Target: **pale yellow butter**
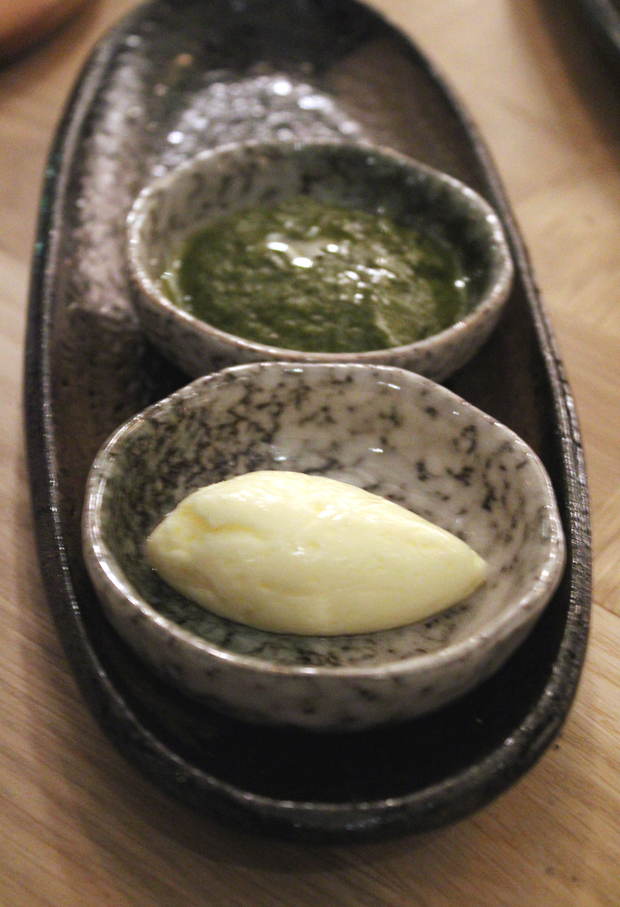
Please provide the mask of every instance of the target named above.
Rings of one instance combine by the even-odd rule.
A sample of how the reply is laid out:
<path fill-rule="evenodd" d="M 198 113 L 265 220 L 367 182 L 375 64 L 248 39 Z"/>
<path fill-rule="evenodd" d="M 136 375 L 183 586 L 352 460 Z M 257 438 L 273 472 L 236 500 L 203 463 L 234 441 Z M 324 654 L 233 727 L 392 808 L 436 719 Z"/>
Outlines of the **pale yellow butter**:
<path fill-rule="evenodd" d="M 218 615 L 265 630 L 308 635 L 325 635 L 363 633 L 405 625 L 425 618 L 470 595 L 486 578 L 486 563 L 463 541 L 394 503 L 340 481 L 292 472 L 258 471 L 208 486 L 189 495 L 154 531 L 146 542 L 149 562 L 172 587 Z"/>

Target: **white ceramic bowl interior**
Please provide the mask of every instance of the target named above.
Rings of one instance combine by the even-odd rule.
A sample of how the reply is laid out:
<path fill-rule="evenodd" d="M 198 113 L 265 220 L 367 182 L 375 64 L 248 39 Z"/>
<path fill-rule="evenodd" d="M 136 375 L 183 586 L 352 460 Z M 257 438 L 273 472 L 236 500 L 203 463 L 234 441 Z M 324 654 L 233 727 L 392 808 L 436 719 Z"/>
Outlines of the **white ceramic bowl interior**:
<path fill-rule="evenodd" d="M 357 361 L 398 366 L 441 380 L 465 364 L 483 344 L 497 323 L 511 288 L 514 267 L 499 218 L 480 195 L 453 178 L 391 150 L 359 144 L 328 143 L 302 144 L 284 142 L 235 144 L 203 152 L 143 189 L 128 218 L 128 253 L 130 268 L 136 288 L 135 303 L 144 330 L 159 349 L 193 378 L 234 364 L 256 361 Z M 192 233 L 234 210 L 275 202 L 300 194 L 374 212 L 381 209 L 384 213 L 444 236 L 462 253 L 466 272 L 470 273 L 470 310 L 464 318 L 442 332 L 410 345 L 362 353 L 307 353 L 262 345 L 221 331 L 177 307 L 161 289 L 160 278 Z"/>

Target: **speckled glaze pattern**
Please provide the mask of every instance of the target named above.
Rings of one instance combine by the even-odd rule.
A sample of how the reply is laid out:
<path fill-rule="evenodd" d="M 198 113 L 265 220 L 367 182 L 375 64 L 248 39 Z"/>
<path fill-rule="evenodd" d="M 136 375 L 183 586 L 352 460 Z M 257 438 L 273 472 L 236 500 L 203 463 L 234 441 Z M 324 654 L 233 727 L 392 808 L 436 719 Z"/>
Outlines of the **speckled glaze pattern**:
<path fill-rule="evenodd" d="M 143 658 L 182 689 L 220 709 L 253 721 L 346 731 L 425 713 L 459 696 L 497 669 L 525 636 L 560 581 L 565 556 L 562 529 L 549 479 L 535 454 L 509 430 L 431 380 L 397 369 L 371 366 L 267 363 L 237 367 L 199 380 L 134 418 L 118 431 L 98 455 L 89 478 L 84 515 L 84 543 L 88 569 L 114 625 Z M 380 633 L 325 638 L 274 634 L 245 627 L 216 616 L 171 590 L 146 563 L 143 546 L 148 533 L 188 494 L 199 487 L 256 469 L 286 469 L 341 479 L 393 500 L 461 537 L 489 562 L 488 584 L 465 601 L 424 622 Z"/>
<path fill-rule="evenodd" d="M 341 140 L 320 141 L 247 142 L 204 151 L 144 188 L 128 217 L 128 252 L 130 267 L 136 286 L 135 305 L 144 330 L 163 353 L 189 374 L 196 377 L 237 363 L 268 360 L 305 361 L 361 361 L 407 368 L 441 381 L 463 365 L 474 355 L 495 327 L 511 288 L 513 265 L 500 221 L 487 202 L 460 181 L 391 150 L 372 146 L 361 139 L 354 145 Z M 299 194 L 370 211 L 380 210 L 395 218 L 441 234 L 461 251 L 466 271 L 471 275 L 469 312 L 461 321 L 436 335 L 406 346 L 355 354 L 304 353 L 265 346 L 220 331 L 175 306 L 161 290 L 158 281 L 191 233 L 233 210 L 273 202 Z"/>

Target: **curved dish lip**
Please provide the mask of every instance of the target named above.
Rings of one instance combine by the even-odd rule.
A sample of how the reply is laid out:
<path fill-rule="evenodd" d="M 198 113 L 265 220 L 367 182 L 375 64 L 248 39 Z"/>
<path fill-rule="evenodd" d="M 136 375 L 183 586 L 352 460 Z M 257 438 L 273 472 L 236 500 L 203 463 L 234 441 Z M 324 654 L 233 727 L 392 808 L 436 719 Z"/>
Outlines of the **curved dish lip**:
<path fill-rule="evenodd" d="M 325 141 L 306 142 L 284 141 L 279 143 L 251 141 L 225 144 L 213 149 L 206 149 L 182 163 L 166 174 L 143 188 L 138 195 L 127 217 L 127 245 L 130 270 L 135 281 L 153 309 L 161 309 L 167 316 L 186 324 L 203 337 L 211 336 L 257 357 L 263 356 L 281 361 L 304 361 L 321 363 L 356 362 L 375 362 L 380 355 L 398 355 L 408 351 L 424 353 L 468 331 L 489 313 L 502 308 L 509 295 L 515 270 L 506 235 L 498 214 L 482 196 L 466 184 L 447 173 L 385 146 L 364 142 Z M 382 156 L 399 166 L 413 168 L 446 185 L 469 200 L 470 206 L 484 212 L 491 234 L 490 245 L 495 246 L 494 279 L 482 300 L 463 318 L 439 332 L 416 342 L 392 347 L 382 347 L 375 350 L 343 353 L 307 352 L 259 343 L 222 330 L 182 309 L 169 300 L 145 270 L 140 253 L 141 244 L 139 236 L 140 227 L 149 213 L 149 205 L 153 194 L 173 183 L 180 176 L 195 169 L 195 165 L 238 149 L 246 148 L 257 150 L 276 146 L 290 147 L 294 151 L 306 149 L 338 148 L 365 152 Z"/>
<path fill-rule="evenodd" d="M 106 669 L 85 624 L 70 571 L 61 514 L 51 390 L 51 283 L 59 246 L 58 229 L 68 188 L 68 169 L 78 150 L 82 131 L 100 86 L 113 63 L 115 54 L 132 29 L 159 4 L 151 3 L 143 10 L 133 12 L 100 41 L 87 63 L 67 105 L 52 148 L 44 185 L 33 265 L 25 355 L 24 407 L 27 451 L 41 569 L 50 607 L 74 675 L 93 714 L 127 759 L 146 776 L 192 809 L 207 809 L 220 818 L 251 829 L 306 841 L 353 841 L 429 830 L 459 819 L 484 806 L 532 767 L 559 732 L 575 694 L 586 648 L 589 624 L 591 571 L 589 511 L 584 459 L 575 406 L 547 318 L 543 311 L 528 257 L 495 169 L 484 144 L 465 107 L 414 44 L 374 11 L 374 20 L 388 29 L 425 71 L 425 76 L 447 101 L 486 176 L 487 183 L 508 234 L 550 384 L 561 454 L 561 478 L 567 498 L 565 511 L 571 584 L 561 638 L 549 677 L 524 719 L 509 737 L 493 746 L 484 757 L 410 793 L 393 797 L 358 801 L 294 800 L 266 796 L 227 781 L 189 762 L 170 742 L 145 725 L 140 711 Z M 355 1 L 353 8 L 365 9 Z"/>
<path fill-rule="evenodd" d="M 369 678 L 422 675 L 439 661 L 446 666 L 462 660 L 492 638 L 502 639 L 541 613 L 561 581 L 566 561 L 565 539 L 551 482 L 539 457 L 517 434 L 451 391 L 418 374 L 390 366 L 335 363 L 302 363 L 271 362 L 236 366 L 200 378 L 137 414 L 113 433 L 98 453 L 90 470 L 83 513 L 83 544 L 88 554 L 89 564 L 129 602 L 134 610 L 196 652 L 218 662 L 234 664 L 241 671 L 259 674 L 266 669 L 281 676 L 310 676 L 330 678 Z M 135 586 L 129 582 L 105 541 L 101 520 L 107 477 L 106 464 L 114 459 L 115 453 L 131 435 L 138 432 L 154 413 L 172 409 L 179 402 L 200 395 L 209 396 L 210 385 L 230 373 L 238 375 L 266 369 L 292 368 L 313 370 L 318 367 L 327 369 L 373 371 L 393 382 L 399 380 L 402 387 L 420 384 L 435 387 L 436 391 L 482 420 L 493 431 L 502 433 L 522 455 L 532 463 L 545 494 L 549 521 L 549 549 L 535 582 L 528 590 L 480 630 L 435 652 L 422 654 L 375 666 L 303 666 L 278 664 L 262 657 L 237 654 L 197 636 L 155 610 Z M 514 621 L 520 613 L 521 619 L 515 626 Z"/>

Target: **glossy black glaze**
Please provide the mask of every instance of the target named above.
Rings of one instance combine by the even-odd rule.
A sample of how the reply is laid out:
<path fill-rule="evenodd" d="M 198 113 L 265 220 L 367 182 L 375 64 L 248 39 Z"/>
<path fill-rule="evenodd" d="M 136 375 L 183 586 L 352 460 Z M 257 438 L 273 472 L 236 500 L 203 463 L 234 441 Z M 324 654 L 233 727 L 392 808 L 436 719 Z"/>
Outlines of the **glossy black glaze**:
<path fill-rule="evenodd" d="M 585 651 L 590 605 L 590 534 L 585 469 L 573 402 L 523 247 L 487 152 L 463 109 L 416 48 L 375 14 L 350 0 L 228 0 L 164 2 L 156 0 L 132 14 L 101 42 L 87 65 L 67 109 L 50 156 L 33 269 L 26 357 L 26 427 L 33 500 L 43 578 L 60 637 L 88 704 L 120 751 L 150 779 L 197 810 L 261 831 L 309 840 L 352 840 L 428 830 L 463 817 L 503 792 L 536 761 L 559 731 L 574 696 Z M 112 429 L 145 405 L 187 382 L 146 345 L 131 309 L 123 253 L 124 218 L 131 201 L 157 160 L 175 161 L 169 131 L 178 127 L 178 112 L 204 83 L 204 75 L 222 71 L 225 79 L 251 80 L 270 70 L 302 78 L 352 112 L 374 140 L 408 153 L 471 184 L 498 209 L 508 232 L 517 269 L 515 286 L 499 328 L 475 359 L 448 383 L 453 390 L 513 428 L 539 453 L 552 478 L 564 524 L 570 558 L 563 582 L 533 633 L 499 673 L 459 702 L 420 720 L 380 731 L 341 736 L 252 727 L 211 713 L 168 688 L 138 662 L 106 623 L 83 566 L 79 528 L 86 473 L 97 449 Z"/>

